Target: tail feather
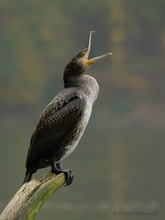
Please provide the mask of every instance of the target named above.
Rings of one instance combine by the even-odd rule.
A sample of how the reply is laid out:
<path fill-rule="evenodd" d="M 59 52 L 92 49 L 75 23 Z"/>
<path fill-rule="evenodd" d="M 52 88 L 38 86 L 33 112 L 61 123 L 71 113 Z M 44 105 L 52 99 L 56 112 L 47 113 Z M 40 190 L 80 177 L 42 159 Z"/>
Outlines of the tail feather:
<path fill-rule="evenodd" d="M 30 172 L 26 172 L 25 178 L 24 179 L 23 184 L 30 181 L 32 177 L 32 173 L 33 174 L 31 170 Z"/>

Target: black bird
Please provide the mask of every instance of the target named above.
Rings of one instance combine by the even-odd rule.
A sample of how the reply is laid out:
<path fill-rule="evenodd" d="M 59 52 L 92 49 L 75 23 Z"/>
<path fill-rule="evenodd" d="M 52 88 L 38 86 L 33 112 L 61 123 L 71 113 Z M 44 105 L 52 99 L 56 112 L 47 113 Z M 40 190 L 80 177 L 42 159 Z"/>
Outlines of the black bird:
<path fill-rule="evenodd" d="M 61 165 L 61 161 L 69 155 L 76 147 L 79 141 L 82 136 L 87 125 L 91 114 L 93 104 L 97 97 L 99 91 L 99 87 L 97 82 L 92 76 L 82 74 L 91 66 L 101 59 L 111 54 L 112 53 L 108 53 L 103 55 L 92 59 L 88 59 L 90 51 L 91 43 L 91 38 L 93 31 L 91 31 L 89 37 L 88 45 L 87 48 L 77 53 L 73 58 L 70 63 L 68 63 L 64 70 L 63 80 L 65 89 L 58 94 L 46 107 L 42 113 L 34 131 L 31 138 L 30 145 L 27 156 L 26 165 L 26 173 L 24 183 L 30 181 L 33 173 L 34 173 L 39 169 L 51 166 L 52 173 L 58 174 L 64 172 L 66 179 L 66 185 L 71 184 L 74 176 L 70 169 L 62 169 Z"/>

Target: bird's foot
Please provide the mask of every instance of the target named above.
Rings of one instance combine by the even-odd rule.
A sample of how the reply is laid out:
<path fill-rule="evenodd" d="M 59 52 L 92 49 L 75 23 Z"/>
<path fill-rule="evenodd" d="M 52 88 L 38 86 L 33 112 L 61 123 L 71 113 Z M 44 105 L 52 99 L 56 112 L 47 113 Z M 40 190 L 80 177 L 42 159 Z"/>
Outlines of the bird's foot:
<path fill-rule="evenodd" d="M 54 165 L 52 168 L 52 173 L 56 173 L 57 175 L 61 173 L 64 173 L 66 180 L 66 185 L 64 186 L 67 186 L 71 184 L 74 178 L 74 175 L 70 169 L 62 169 L 61 164 L 59 163 L 55 164 Z"/>
<path fill-rule="evenodd" d="M 70 169 L 65 169 L 62 171 L 65 175 L 66 181 L 66 185 L 64 186 L 67 186 L 71 184 L 74 178 L 74 175 Z"/>

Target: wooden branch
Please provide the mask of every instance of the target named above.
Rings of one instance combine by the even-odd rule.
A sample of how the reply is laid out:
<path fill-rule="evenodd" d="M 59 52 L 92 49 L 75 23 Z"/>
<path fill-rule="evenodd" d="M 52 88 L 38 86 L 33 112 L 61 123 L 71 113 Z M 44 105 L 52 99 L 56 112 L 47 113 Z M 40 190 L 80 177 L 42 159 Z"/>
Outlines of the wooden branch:
<path fill-rule="evenodd" d="M 65 184 L 65 175 L 62 173 L 56 176 L 57 175 L 50 172 L 39 181 L 35 180 L 31 180 L 30 182 L 26 183 L 20 188 L 6 207 L 0 216 L 0 220 L 33 220 L 41 207 L 52 194 L 59 188 Z"/>

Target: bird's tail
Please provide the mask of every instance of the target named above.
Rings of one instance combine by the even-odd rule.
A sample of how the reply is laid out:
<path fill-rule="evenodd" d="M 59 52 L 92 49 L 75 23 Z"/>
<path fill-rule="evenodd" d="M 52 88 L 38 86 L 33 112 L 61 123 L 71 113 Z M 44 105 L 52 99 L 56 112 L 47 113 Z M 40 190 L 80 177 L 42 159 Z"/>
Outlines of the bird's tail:
<path fill-rule="evenodd" d="M 27 171 L 24 179 L 23 184 L 30 181 L 32 177 L 33 172 L 32 171 L 28 171 L 28 173 Z"/>

